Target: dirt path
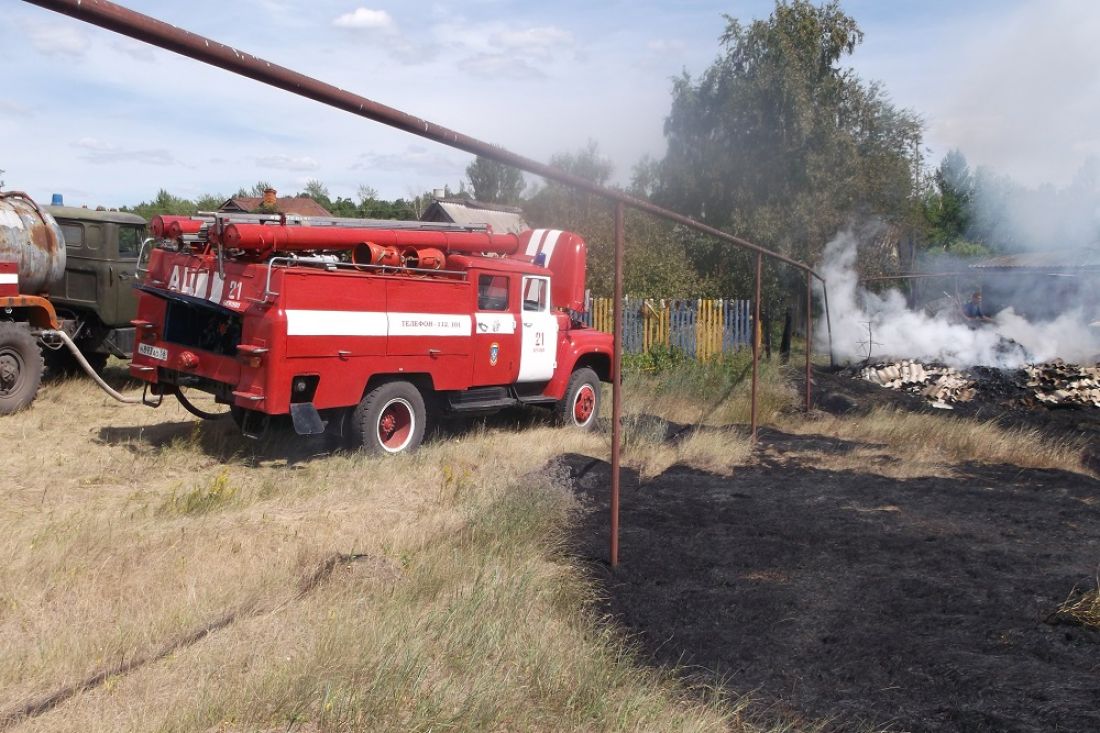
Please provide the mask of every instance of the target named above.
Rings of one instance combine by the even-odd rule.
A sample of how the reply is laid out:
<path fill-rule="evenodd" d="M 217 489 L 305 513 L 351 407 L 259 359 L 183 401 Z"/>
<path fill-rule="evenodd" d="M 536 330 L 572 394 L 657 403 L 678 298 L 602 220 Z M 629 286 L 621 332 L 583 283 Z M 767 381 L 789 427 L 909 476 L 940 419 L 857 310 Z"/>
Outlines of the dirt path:
<path fill-rule="evenodd" d="M 904 480 L 794 466 L 761 466 L 738 470 L 733 477 L 720 477 L 677 466 L 640 486 L 636 476 L 624 476 L 620 570 L 606 568 L 608 465 L 573 455 L 565 459 L 580 495 L 592 505 L 577 531 L 577 552 L 589 559 L 607 595 L 606 605 L 656 663 L 696 665 L 704 676 L 720 675 L 731 690 L 810 718 L 833 718 L 836 729 L 849 730 L 861 723 L 898 730 L 1007 731 L 1100 730 L 1100 635 L 1074 626 L 1053 626 L 1043 621 L 1075 585 L 1094 587 L 1100 556 L 1100 481 L 1062 472 L 972 465 L 963 477 Z M 764 442 L 815 440 L 765 433 Z"/>

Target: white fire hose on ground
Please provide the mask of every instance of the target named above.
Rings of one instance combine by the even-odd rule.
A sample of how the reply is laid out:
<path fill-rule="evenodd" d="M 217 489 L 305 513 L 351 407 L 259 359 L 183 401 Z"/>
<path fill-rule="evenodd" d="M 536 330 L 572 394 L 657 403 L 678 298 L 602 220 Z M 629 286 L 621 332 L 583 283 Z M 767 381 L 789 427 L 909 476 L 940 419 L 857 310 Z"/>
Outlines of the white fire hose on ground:
<path fill-rule="evenodd" d="M 103 379 L 91 366 L 67 333 L 59 330 L 46 330 L 41 332 L 41 337 L 44 341 L 49 338 L 57 337 L 68 348 L 78 363 L 91 378 L 109 395 L 117 401 L 128 404 L 142 404 L 142 397 L 126 397 L 109 386 Z"/>
<path fill-rule="evenodd" d="M 66 346 L 86 373 L 110 396 L 121 403 L 130 404 L 146 404 L 142 397 L 129 398 L 124 396 L 109 386 L 103 379 L 91 366 L 68 334 L 59 330 L 46 330 L 41 332 L 40 337 L 49 348 L 61 348 L 52 346 L 47 343 L 48 338 L 57 337 Z M 183 393 L 180 389 L 176 388 L 174 395 L 182 406 L 189 412 L 205 420 L 217 419 L 230 415 L 229 411 L 218 413 L 210 413 L 194 405 Z"/>

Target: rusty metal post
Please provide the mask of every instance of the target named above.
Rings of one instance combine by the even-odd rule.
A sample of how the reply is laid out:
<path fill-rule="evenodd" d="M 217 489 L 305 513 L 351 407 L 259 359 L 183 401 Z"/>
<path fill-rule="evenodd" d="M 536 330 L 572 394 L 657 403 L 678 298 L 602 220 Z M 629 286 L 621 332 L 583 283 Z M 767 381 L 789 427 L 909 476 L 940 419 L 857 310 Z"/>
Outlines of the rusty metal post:
<path fill-rule="evenodd" d="M 813 329 L 812 306 L 812 276 L 806 275 L 806 340 L 805 409 L 808 413 L 812 408 L 812 350 Z"/>
<path fill-rule="evenodd" d="M 761 293 L 762 265 L 763 257 L 761 253 L 757 253 L 756 261 L 755 284 L 753 330 L 750 416 L 751 438 L 754 445 L 757 439 L 758 416 L 757 407 L 758 371 L 762 334 L 761 329 Z"/>
<path fill-rule="evenodd" d="M 622 384 L 623 281 L 625 237 L 624 228 L 624 204 L 616 201 L 615 208 L 614 298 L 613 352 L 612 369 L 612 437 L 611 460 L 610 533 L 610 564 L 613 569 L 618 566 L 620 493 L 620 467 Z"/>
<path fill-rule="evenodd" d="M 834 352 L 831 325 L 831 316 L 829 306 L 827 283 L 821 279 L 823 299 L 823 306 L 827 332 L 827 336 L 829 352 L 830 367 L 835 367 L 835 356 Z"/>

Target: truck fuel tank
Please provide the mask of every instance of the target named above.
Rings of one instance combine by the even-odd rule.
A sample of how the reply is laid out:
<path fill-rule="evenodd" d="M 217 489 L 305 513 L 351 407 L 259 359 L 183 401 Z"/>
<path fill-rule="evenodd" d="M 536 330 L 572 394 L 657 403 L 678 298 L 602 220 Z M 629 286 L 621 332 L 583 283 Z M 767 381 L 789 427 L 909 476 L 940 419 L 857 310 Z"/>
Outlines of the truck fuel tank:
<path fill-rule="evenodd" d="M 52 284 L 60 282 L 65 273 L 66 255 L 63 235 L 55 219 L 23 192 L 0 192 L 0 261 L 17 262 L 18 286 L 20 293 L 31 295 L 46 294 Z"/>

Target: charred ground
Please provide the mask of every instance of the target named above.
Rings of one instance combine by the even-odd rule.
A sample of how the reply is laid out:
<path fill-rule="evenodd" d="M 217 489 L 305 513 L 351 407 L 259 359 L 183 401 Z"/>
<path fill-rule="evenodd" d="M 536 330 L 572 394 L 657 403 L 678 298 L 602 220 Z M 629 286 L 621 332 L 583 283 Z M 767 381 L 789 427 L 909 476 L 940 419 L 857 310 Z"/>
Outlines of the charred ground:
<path fill-rule="evenodd" d="M 790 451 L 849 452 L 860 446 L 843 440 L 762 430 L 759 462 L 723 477 L 677 466 L 650 480 L 623 477 L 621 567 L 613 572 L 606 566 L 608 465 L 575 455 L 564 459 L 588 508 L 575 535 L 576 552 L 588 560 L 603 590 L 605 609 L 634 636 L 654 664 L 685 665 L 690 676 L 719 681 L 736 695 L 749 694 L 769 706 L 775 717 L 827 718 L 834 729 L 1017 731 L 1100 729 L 1100 690 L 1096 682 L 1099 633 L 1053 622 L 1049 617 L 1074 587 L 1095 587 L 1100 545 L 1100 481 L 1075 473 L 1000 465 L 957 466 L 954 476 L 898 480 L 868 473 L 824 470 L 808 464 L 768 458 Z M 880 403 L 929 410 L 919 399 L 825 372 L 816 376 L 823 406 L 859 411 Z M 1034 426 L 1054 435 L 1088 435 L 1100 425 L 1096 410 L 1037 411 L 1002 404 L 997 416 L 1007 424 Z M 997 400 L 986 400 L 955 412 L 990 419 L 997 410 Z"/>

